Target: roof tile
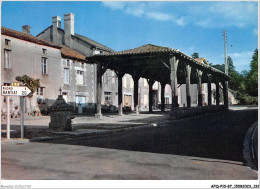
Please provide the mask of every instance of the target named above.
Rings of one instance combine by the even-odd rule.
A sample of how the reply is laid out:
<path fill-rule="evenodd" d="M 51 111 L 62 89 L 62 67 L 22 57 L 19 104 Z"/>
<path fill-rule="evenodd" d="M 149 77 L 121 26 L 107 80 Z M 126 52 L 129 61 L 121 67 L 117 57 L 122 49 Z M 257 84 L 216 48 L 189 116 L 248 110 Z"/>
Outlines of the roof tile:
<path fill-rule="evenodd" d="M 51 47 L 58 48 L 59 48 L 60 50 L 61 46 L 45 41 L 36 37 L 32 35 L 27 33 L 21 32 L 7 28 L 3 27 L 1 27 L 1 34 L 9 36 L 23 40 L 35 43 L 41 45 L 43 45 Z"/>

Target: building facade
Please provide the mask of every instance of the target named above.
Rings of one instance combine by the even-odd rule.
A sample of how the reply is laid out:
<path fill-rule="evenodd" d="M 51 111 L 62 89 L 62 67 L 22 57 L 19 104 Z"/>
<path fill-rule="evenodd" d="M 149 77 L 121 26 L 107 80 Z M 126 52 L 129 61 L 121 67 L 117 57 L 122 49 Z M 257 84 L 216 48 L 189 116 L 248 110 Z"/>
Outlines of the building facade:
<path fill-rule="evenodd" d="M 2 35 L 2 44 L 1 83 L 2 85 L 11 83 L 12 82 L 17 82 L 15 78 L 18 76 L 26 75 L 34 79 L 40 79 L 40 86 L 35 93 L 32 98 L 26 97 L 25 100 L 25 112 L 31 113 L 37 110 L 44 110 L 48 106 L 54 103 L 59 93 L 59 89 L 62 88 L 62 93 L 66 101 L 74 107 L 76 112 L 80 111 L 83 112 L 95 112 L 94 99 L 95 99 L 93 95 L 92 96 L 87 92 L 86 88 L 94 88 L 92 75 L 86 67 L 86 57 L 76 51 L 66 47 L 57 45 L 37 38 L 33 36 L 29 33 L 29 26 L 23 26 L 23 32 L 17 31 L 2 27 L 1 31 Z M 11 105 L 11 111 L 14 112 L 19 105 L 19 97 L 12 96 L 10 101 Z M 6 97 L 1 97 L 1 109 L 4 114 L 6 111 Z M 90 103 L 85 105 L 83 96 Z"/>
<path fill-rule="evenodd" d="M 3 28 L 1 29 L 2 37 L 1 42 L 2 46 L 1 83 L 3 86 L 6 83 L 17 82 L 15 78 L 19 76 L 27 75 L 35 79 L 40 79 L 41 86 L 33 96 L 32 98 L 25 97 L 25 111 L 29 112 L 33 111 L 38 108 L 37 99 L 42 99 L 42 103 L 48 104 L 57 97 L 57 93 L 61 79 L 56 77 L 56 74 L 52 74 L 52 71 L 56 70 L 58 72 L 60 66 L 61 56 L 61 52 L 60 47 L 50 43 L 40 40 L 33 36 L 29 34 L 24 32 L 20 32 L 1 27 Z M 19 97 L 10 96 L 11 110 L 13 111 L 19 104 Z M 2 96 L 2 100 L 1 107 L 2 112 L 6 112 L 6 98 Z"/>

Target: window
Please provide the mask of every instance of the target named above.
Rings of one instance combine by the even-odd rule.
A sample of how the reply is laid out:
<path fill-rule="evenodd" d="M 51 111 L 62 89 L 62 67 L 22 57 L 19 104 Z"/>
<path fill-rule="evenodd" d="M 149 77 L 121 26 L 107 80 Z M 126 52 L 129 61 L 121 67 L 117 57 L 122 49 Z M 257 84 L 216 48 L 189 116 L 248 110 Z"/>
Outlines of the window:
<path fill-rule="evenodd" d="M 41 61 L 42 67 L 42 74 L 47 74 L 47 58 L 43 57 L 42 57 Z"/>
<path fill-rule="evenodd" d="M 77 70 L 77 84 L 83 84 L 83 76 L 84 72 L 79 70 Z"/>
<path fill-rule="evenodd" d="M 44 49 L 43 47 L 42 52 L 44 55 L 47 55 L 47 49 Z"/>
<path fill-rule="evenodd" d="M 37 96 L 43 96 L 44 92 L 43 94 L 44 88 L 45 87 L 39 87 L 41 88 L 37 88 Z"/>
<path fill-rule="evenodd" d="M 10 54 L 11 56 L 11 51 L 6 49 L 4 49 L 4 67 L 5 69 L 9 69 L 10 67 L 10 66 L 11 60 L 10 62 L 11 57 Z"/>
<path fill-rule="evenodd" d="M 112 94 L 112 92 L 104 92 L 105 101 L 105 105 L 109 105 L 112 104 L 111 98 Z"/>
<path fill-rule="evenodd" d="M 76 107 L 82 107 L 82 108 L 86 106 L 86 97 L 84 96 L 76 96 Z"/>
<path fill-rule="evenodd" d="M 81 67 L 84 68 L 84 63 L 81 63 Z"/>
<path fill-rule="evenodd" d="M 70 83 L 70 72 L 69 68 L 64 68 L 64 83 L 68 83 L 66 84 Z"/>
<path fill-rule="evenodd" d="M 66 65 L 66 66 L 70 67 L 70 60 L 67 60 Z"/>
<path fill-rule="evenodd" d="M 43 87 L 39 87 L 41 88 L 37 88 L 37 103 L 40 104 L 44 104 L 45 102 L 44 98 L 45 94 L 44 96 L 45 88 Z"/>
<path fill-rule="evenodd" d="M 11 45 L 11 41 L 9 39 L 5 39 L 5 44 L 6 46 L 10 46 Z"/>

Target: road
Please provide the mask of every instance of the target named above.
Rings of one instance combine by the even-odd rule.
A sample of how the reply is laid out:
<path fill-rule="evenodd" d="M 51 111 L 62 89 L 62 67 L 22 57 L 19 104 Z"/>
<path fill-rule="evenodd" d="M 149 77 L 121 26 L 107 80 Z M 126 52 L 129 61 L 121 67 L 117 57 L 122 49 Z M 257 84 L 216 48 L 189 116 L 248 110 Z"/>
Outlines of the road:
<path fill-rule="evenodd" d="M 223 179 L 228 180 L 246 180 L 257 179 L 257 172 L 244 165 L 242 156 L 244 135 L 249 127 L 257 118 L 257 109 L 253 110 L 241 110 L 216 113 L 193 118 L 176 121 L 164 126 L 130 130 L 106 136 L 99 137 L 70 139 L 53 141 L 49 143 L 44 142 L 40 143 L 14 143 L 6 141 L 2 142 L 2 175 L 3 179 L 30 179 L 34 180 L 43 179 L 85 180 L 92 179 L 143 179 L 148 180 L 152 179 L 191 180 L 219 180 Z"/>

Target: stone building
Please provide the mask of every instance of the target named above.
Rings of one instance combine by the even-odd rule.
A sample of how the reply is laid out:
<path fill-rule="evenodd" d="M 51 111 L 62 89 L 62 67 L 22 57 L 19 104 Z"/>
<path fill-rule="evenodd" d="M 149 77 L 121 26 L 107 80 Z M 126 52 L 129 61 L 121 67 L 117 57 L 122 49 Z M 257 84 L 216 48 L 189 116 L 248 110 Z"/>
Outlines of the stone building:
<path fill-rule="evenodd" d="M 52 17 L 52 25 L 47 28 L 43 31 L 37 35 L 38 38 L 46 40 L 57 44 L 64 45 L 73 49 L 83 54 L 88 57 L 93 55 L 113 53 L 113 50 L 91 39 L 81 35 L 75 33 L 74 24 L 74 19 L 75 15 L 71 13 L 67 14 L 64 14 L 64 29 L 61 28 L 61 22 L 62 18 L 60 16 L 56 16 Z M 107 109 L 109 105 L 118 106 L 118 83 L 117 74 L 113 71 L 108 68 L 102 76 L 102 86 L 101 103 L 103 109 Z M 122 99 L 123 107 L 127 108 L 134 109 L 133 88 L 133 79 L 131 75 L 125 74 L 122 81 L 123 83 L 123 97 Z M 138 92 L 139 96 L 138 105 L 141 110 L 148 110 L 148 84 L 145 78 L 140 78 L 139 83 L 139 88 Z M 86 90 L 89 95 L 95 99 L 91 101 L 87 100 L 86 103 L 86 107 L 92 107 L 92 103 L 96 103 L 96 77 L 97 71 L 96 64 L 91 65 L 86 65 L 86 70 L 92 73 L 91 77 L 93 78 L 93 86 L 94 90 L 90 90 L 87 88 Z M 153 86 L 153 109 L 159 109 L 161 102 L 160 94 L 161 84 L 156 82 Z M 179 106 L 187 106 L 185 91 L 186 89 L 185 84 L 178 87 L 178 102 Z M 192 83 L 190 87 L 191 99 L 191 106 L 196 106 L 198 101 L 196 93 L 197 93 L 197 85 Z M 166 107 L 167 109 L 167 104 L 171 104 L 172 98 L 171 89 L 170 85 L 166 85 L 165 90 L 165 97 Z M 202 83 L 202 92 L 203 104 L 207 104 L 207 85 Z M 202 62 L 200 63 L 208 64 L 205 58 L 200 58 L 196 61 Z M 82 96 L 83 100 L 88 98 Z"/>
<path fill-rule="evenodd" d="M 74 22 L 75 15 L 71 13 L 68 14 L 64 14 L 64 29 L 61 28 L 61 22 L 62 18 L 60 16 L 56 16 L 52 17 L 52 25 L 47 28 L 37 35 L 38 38 L 57 44 L 66 46 L 73 49 L 86 56 L 90 56 L 98 54 L 105 54 L 110 53 L 115 51 L 91 39 L 81 35 L 75 33 Z M 109 69 L 107 69 L 102 77 L 102 82 L 103 84 L 102 89 L 101 102 L 103 110 L 109 109 L 110 104 L 118 108 L 118 83 L 117 76 L 115 72 Z M 85 101 L 86 100 L 85 104 L 88 109 L 93 109 L 93 103 L 96 103 L 96 69 L 96 64 L 86 64 L 85 66 L 86 72 L 88 72 L 87 76 L 89 77 L 88 82 L 93 81 L 91 87 L 84 88 L 86 93 L 88 97 L 82 96 L 81 100 Z M 123 76 L 123 106 L 127 109 L 134 109 L 133 96 L 133 78 L 127 74 Z M 143 94 L 139 96 L 140 100 L 140 106 L 141 110 L 146 110 L 148 106 L 148 85 L 143 86 L 142 83 L 146 83 L 141 77 L 140 82 L 139 94 Z M 171 99 L 170 90 L 166 91 L 167 99 Z M 76 105 L 77 107 L 78 100 L 76 100 Z M 71 78 L 75 78 L 72 75 Z M 72 87 L 71 90 L 75 90 Z"/>
<path fill-rule="evenodd" d="M 80 113 L 92 113 L 96 112 L 97 104 L 101 104 L 102 110 L 111 110 L 111 105 L 120 109 L 131 110 L 136 110 L 137 106 L 140 111 L 154 110 L 159 109 L 170 109 L 173 101 L 173 92 L 176 99 L 174 100 L 175 106 L 181 107 L 203 105 L 208 105 L 208 99 L 212 99 L 210 104 L 217 104 L 213 97 L 213 92 L 209 96 L 208 91 L 215 91 L 216 85 L 212 83 L 208 90 L 208 82 L 201 83 L 200 89 L 195 81 L 198 73 L 194 71 L 191 76 L 193 82 L 189 84 L 189 102 L 187 102 L 187 88 L 186 83 L 181 80 L 180 84 L 176 85 L 174 91 L 168 78 L 161 82 L 155 81 L 149 83 L 149 78 L 152 80 L 163 77 L 163 73 L 156 73 L 157 76 L 153 75 L 145 74 L 145 77 L 137 77 L 135 72 L 128 73 L 127 71 L 123 72 L 112 66 L 107 62 L 102 62 L 103 68 L 104 73 L 98 73 L 98 69 L 99 61 L 90 57 L 112 57 L 111 54 L 115 54 L 120 57 L 123 52 L 116 52 L 109 48 L 93 40 L 74 32 L 74 14 L 64 14 L 64 29 L 61 28 L 61 17 L 57 16 L 52 17 L 52 25 L 48 27 L 35 37 L 29 34 L 29 26 L 25 26 L 23 32 L 19 32 L 2 27 L 2 84 L 5 82 L 12 82 L 16 76 L 26 74 L 30 76 L 41 80 L 41 86 L 38 90 L 35 96 L 36 100 L 30 99 L 26 104 L 27 109 L 31 111 L 38 106 L 41 110 L 48 105 L 53 103 L 57 96 L 59 87 L 62 89 L 62 94 L 65 100 L 74 107 L 75 112 Z M 195 60 L 196 64 L 202 67 L 209 67 L 205 58 L 200 58 Z M 147 44 L 141 47 L 129 50 L 132 54 L 137 50 L 144 48 L 162 48 L 154 45 Z M 161 62 L 160 57 L 153 57 L 153 59 L 145 60 L 145 63 L 154 65 L 154 62 Z M 122 96 L 118 96 L 119 86 L 122 86 Z M 102 83 L 101 92 L 97 92 L 99 83 Z M 146 71 L 139 67 L 137 71 L 141 73 Z M 206 81 L 205 73 L 202 77 L 205 82 Z M 184 74 L 183 67 L 179 74 Z M 164 66 L 169 67 L 167 63 L 163 62 Z M 166 51 L 174 51 L 170 47 Z M 100 74 L 102 82 L 98 81 Z M 123 64 L 128 65 L 122 58 Z M 18 104 L 15 100 L 13 104 Z M 139 87 L 136 90 L 135 85 Z M 119 108 L 119 100 L 121 104 Z"/>
<path fill-rule="evenodd" d="M 68 102 L 73 104 L 76 109 L 75 100 L 79 94 L 87 96 L 85 93 L 84 85 L 88 85 L 88 80 L 93 80 L 86 77 L 88 73 L 84 73 L 81 78 L 76 77 L 82 73 L 77 72 L 80 70 L 85 71 L 86 57 L 76 51 L 69 48 L 51 43 L 40 39 L 30 34 L 30 26 L 23 26 L 23 32 L 13 30 L 3 27 L 1 29 L 2 60 L 1 61 L 1 85 L 7 83 L 16 82 L 15 77 L 20 76 L 27 75 L 32 78 L 36 79 L 40 79 L 41 86 L 33 96 L 32 98 L 25 97 L 25 112 L 32 112 L 37 109 L 43 109 L 52 104 L 59 93 L 59 88 L 62 88 L 64 96 Z M 10 101 L 11 105 L 11 110 L 14 111 L 15 107 L 19 105 L 19 97 L 12 96 Z M 2 112 L 6 112 L 6 99 L 2 95 L 1 102 L 1 108 Z M 74 75 L 79 81 L 74 81 L 67 73 L 69 72 L 69 75 Z M 81 82 L 79 86 L 77 82 Z"/>
<path fill-rule="evenodd" d="M 76 33 L 75 32 L 74 23 L 74 19 L 75 15 L 71 13 L 67 14 L 64 14 L 64 29 L 61 28 L 61 16 L 56 16 L 52 17 L 52 25 L 48 27 L 36 36 L 39 38 L 59 45 L 63 45 L 72 49 L 86 56 L 90 56 L 96 54 L 104 54 L 108 53 L 113 52 L 113 50 L 91 39 Z M 87 74 L 85 76 L 87 82 L 86 87 L 82 87 L 79 91 L 77 95 L 76 104 L 80 101 L 84 104 L 87 110 L 93 110 L 96 102 L 96 64 L 85 64 L 84 69 Z M 104 105 L 111 104 L 116 105 L 117 91 L 115 74 L 112 70 L 107 70 L 103 77 L 103 81 L 102 104 Z M 71 79 L 75 79 L 75 75 L 70 75 Z M 67 86 L 67 90 L 69 90 L 69 86 Z M 72 92 L 75 88 L 71 88 Z"/>

